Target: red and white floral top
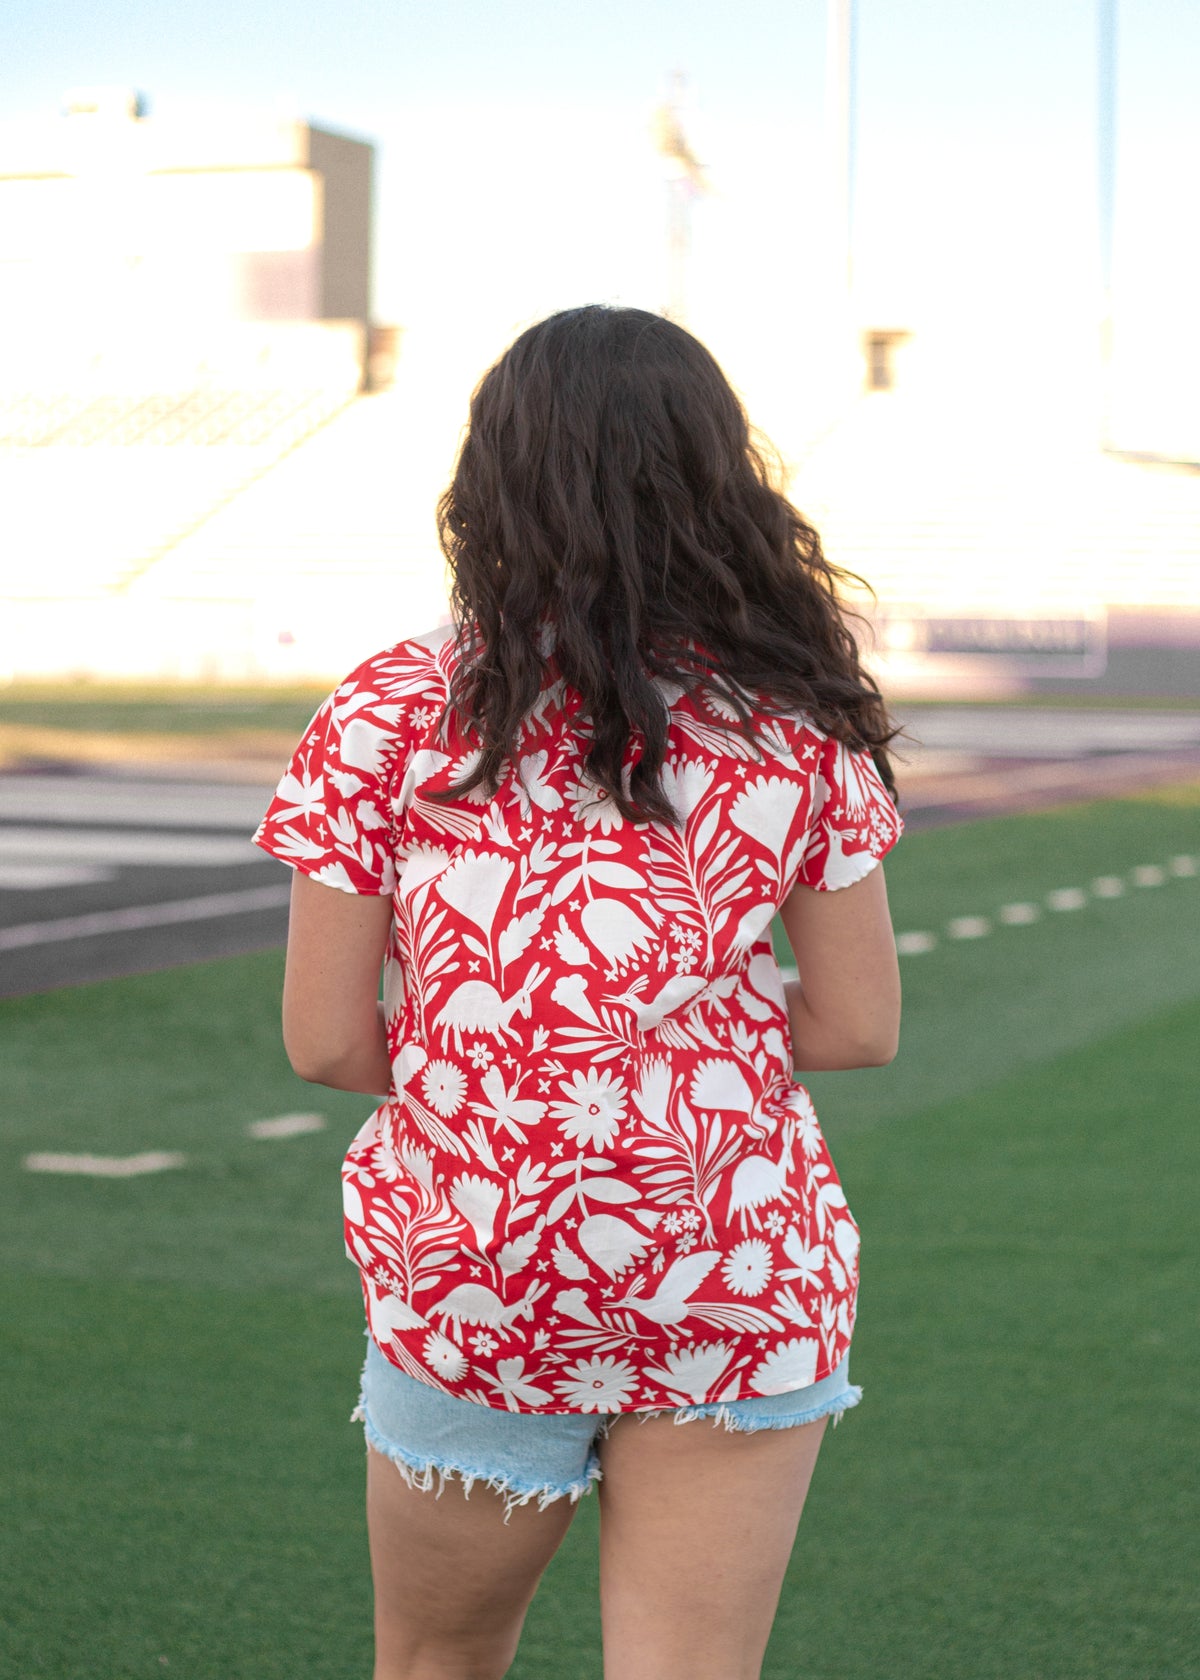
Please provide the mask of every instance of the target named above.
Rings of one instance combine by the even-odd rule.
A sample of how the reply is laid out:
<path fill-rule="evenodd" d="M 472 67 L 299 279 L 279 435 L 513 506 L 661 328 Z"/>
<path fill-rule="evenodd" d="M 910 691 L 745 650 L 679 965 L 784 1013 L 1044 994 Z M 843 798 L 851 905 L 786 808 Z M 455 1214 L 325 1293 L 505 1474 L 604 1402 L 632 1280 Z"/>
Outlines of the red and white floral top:
<path fill-rule="evenodd" d="M 370 1332 L 388 1360 L 421 1381 L 489 1407 L 536 1413 L 615 1412 L 678 1407 L 795 1390 L 828 1375 L 851 1344 L 860 1240 L 806 1091 L 794 1082 L 783 986 L 769 933 L 776 910 L 797 880 L 824 891 L 856 882 L 895 844 L 902 824 L 868 754 L 853 753 L 799 716 L 770 723 L 761 750 L 714 724 L 728 709 L 663 688 L 672 713 L 663 782 L 683 826 L 628 823 L 581 773 L 591 731 L 574 689 L 552 681 L 525 722 L 507 778 L 493 798 L 480 791 L 443 805 L 426 795 L 460 777 L 472 750 L 461 735 L 435 736 L 456 652 L 448 627 L 394 646 L 359 665 L 317 711 L 254 838 L 266 850 L 335 889 L 394 897 L 394 920 L 383 980 L 393 1087 L 353 1140 L 343 1166 L 346 1250 L 360 1269 Z"/>

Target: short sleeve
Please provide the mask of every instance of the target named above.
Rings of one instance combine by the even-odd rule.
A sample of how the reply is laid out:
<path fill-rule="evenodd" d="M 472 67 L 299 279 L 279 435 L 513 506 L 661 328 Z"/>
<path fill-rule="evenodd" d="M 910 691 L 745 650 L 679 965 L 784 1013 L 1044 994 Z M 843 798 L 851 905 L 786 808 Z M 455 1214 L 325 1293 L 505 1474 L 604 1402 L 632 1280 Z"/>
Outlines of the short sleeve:
<path fill-rule="evenodd" d="M 396 885 L 395 832 L 391 794 L 398 775 L 402 777 L 408 756 L 398 723 L 404 709 L 384 699 L 368 668 L 361 668 L 345 680 L 318 709 L 277 786 L 276 793 L 253 838 L 253 844 L 313 878 L 348 893 L 380 896 L 392 893 Z"/>
<path fill-rule="evenodd" d="M 814 777 L 812 802 L 808 814 L 808 839 L 795 880 L 817 890 L 829 891 L 851 885 L 867 875 L 899 839 L 904 825 L 868 751 L 853 750 L 831 736 L 821 745 Z"/>

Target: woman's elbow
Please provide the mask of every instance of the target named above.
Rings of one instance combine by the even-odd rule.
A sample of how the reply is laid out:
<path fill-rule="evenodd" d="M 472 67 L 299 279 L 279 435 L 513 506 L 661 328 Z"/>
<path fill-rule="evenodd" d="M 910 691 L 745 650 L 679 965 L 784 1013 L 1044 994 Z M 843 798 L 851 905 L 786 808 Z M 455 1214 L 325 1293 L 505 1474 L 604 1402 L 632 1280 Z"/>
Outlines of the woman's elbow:
<path fill-rule="evenodd" d="M 853 1051 L 855 1057 L 854 1066 L 867 1067 L 883 1067 L 893 1062 L 899 1050 L 899 1017 L 884 1023 L 875 1022 L 864 1026 L 854 1038 Z"/>
<path fill-rule="evenodd" d="M 867 1046 L 863 1052 L 864 1059 L 856 1065 L 865 1067 L 885 1067 L 895 1060 L 899 1048 L 897 1035 L 886 1041 Z"/>

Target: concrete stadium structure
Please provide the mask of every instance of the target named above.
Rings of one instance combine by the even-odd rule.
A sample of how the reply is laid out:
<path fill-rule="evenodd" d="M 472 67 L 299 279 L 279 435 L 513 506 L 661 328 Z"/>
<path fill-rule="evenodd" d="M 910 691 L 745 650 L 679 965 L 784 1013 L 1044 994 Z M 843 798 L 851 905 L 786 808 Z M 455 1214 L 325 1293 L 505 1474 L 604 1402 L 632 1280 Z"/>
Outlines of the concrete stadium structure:
<path fill-rule="evenodd" d="M 367 390 L 370 347 L 371 147 L 298 122 L 159 123 L 130 95 L 77 95 L 67 116 L 0 136 L 0 680 L 50 676 L 241 681 L 333 678 L 385 641 L 427 629 L 447 616 L 444 570 L 434 532 L 434 502 L 450 468 L 467 391 L 448 393 L 437 355 L 406 348 L 394 388 Z M 874 585 L 875 665 L 896 692 L 965 693 L 1093 688 L 1160 695 L 1200 693 L 1200 472 L 1186 465 L 1117 458 L 1099 447 L 1094 390 L 1063 385 L 1038 361 L 982 386 L 967 343 L 894 328 L 857 331 L 862 376 L 835 414 L 801 420 L 785 445 L 793 497 L 820 529 L 829 557 Z"/>

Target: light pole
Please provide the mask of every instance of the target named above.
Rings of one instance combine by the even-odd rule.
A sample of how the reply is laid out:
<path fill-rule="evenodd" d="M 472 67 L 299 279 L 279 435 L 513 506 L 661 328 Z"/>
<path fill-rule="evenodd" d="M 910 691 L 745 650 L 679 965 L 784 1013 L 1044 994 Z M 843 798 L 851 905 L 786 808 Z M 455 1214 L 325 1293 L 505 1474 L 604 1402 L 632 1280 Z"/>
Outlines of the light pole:
<path fill-rule="evenodd" d="M 683 76 L 677 72 L 672 79 L 671 94 L 655 113 L 654 134 L 656 146 L 665 163 L 667 176 L 668 300 L 664 314 L 670 319 L 683 324 L 686 313 L 686 275 L 690 245 L 691 208 L 693 200 L 709 188 L 702 168 L 684 135 L 679 108 L 683 87 Z"/>

